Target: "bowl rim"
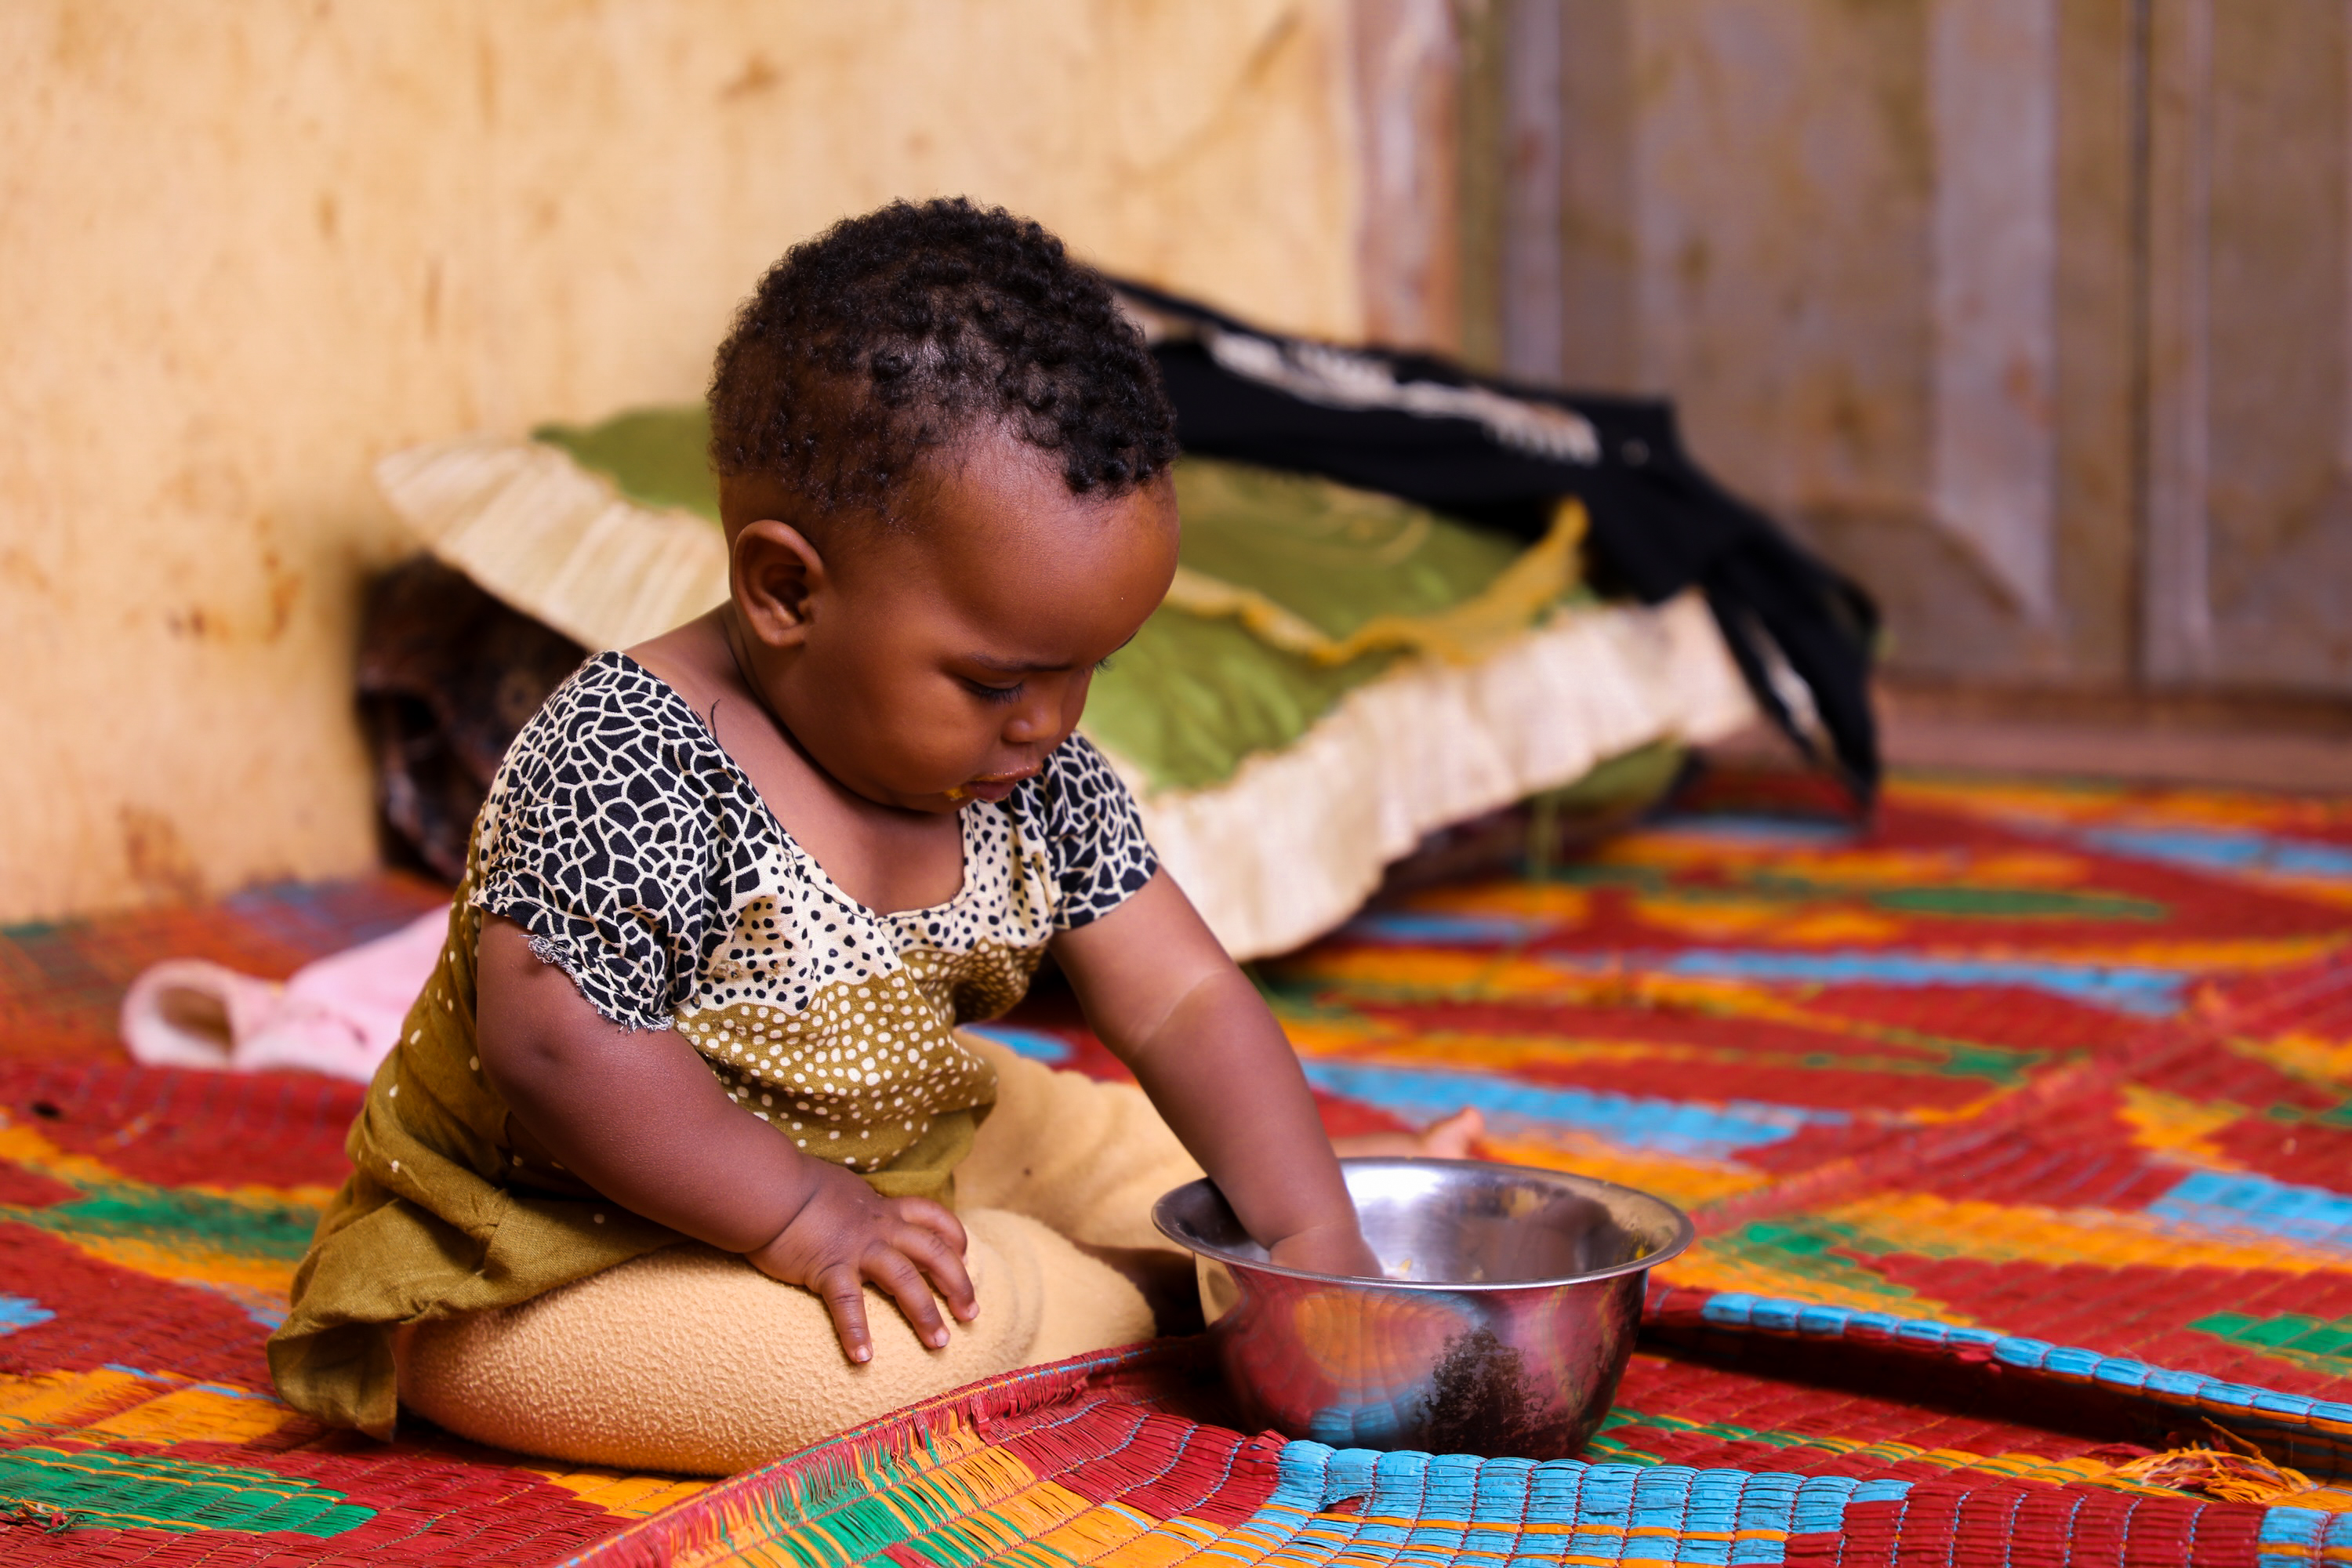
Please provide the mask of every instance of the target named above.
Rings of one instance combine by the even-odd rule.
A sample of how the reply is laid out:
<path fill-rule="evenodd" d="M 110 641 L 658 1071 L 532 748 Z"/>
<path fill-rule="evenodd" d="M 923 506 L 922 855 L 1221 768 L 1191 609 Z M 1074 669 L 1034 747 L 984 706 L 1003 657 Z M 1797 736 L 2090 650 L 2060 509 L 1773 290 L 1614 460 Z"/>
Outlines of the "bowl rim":
<path fill-rule="evenodd" d="M 1179 1194 L 1198 1187 L 1216 1185 L 1206 1175 L 1170 1190 L 1154 1203 L 1150 1218 L 1161 1235 L 1185 1251 L 1234 1268 L 1321 1283 L 1413 1291 L 1481 1292 L 1542 1289 L 1596 1282 L 1646 1271 L 1680 1255 L 1696 1240 L 1696 1223 L 1681 1206 L 1647 1190 L 1582 1174 L 1501 1162 L 1411 1156 L 1352 1156 L 1339 1159 L 1341 1169 L 1378 1167 L 1465 1167 L 1490 1171 L 1507 1171 L 1573 1186 L 1626 1193 L 1663 1207 L 1677 1222 L 1675 1235 L 1667 1243 L 1639 1258 L 1603 1268 L 1565 1276 L 1499 1281 L 1454 1281 L 1398 1279 L 1382 1277 L 1327 1274 L 1276 1265 L 1263 1258 L 1244 1257 L 1228 1249 L 1197 1245 L 1177 1234 L 1170 1223 L 1169 1207 Z"/>

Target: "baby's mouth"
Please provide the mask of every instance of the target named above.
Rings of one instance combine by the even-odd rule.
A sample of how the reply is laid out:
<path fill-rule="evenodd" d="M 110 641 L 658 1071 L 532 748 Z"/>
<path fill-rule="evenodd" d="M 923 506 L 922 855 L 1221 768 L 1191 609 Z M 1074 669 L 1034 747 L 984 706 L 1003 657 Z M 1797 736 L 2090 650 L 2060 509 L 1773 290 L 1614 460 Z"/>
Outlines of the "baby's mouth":
<path fill-rule="evenodd" d="M 1013 773 L 979 776 L 944 792 L 950 800 L 960 802 L 975 799 L 997 803 L 1008 798 L 1019 785 L 1035 775 L 1040 770 L 1035 765 Z"/>

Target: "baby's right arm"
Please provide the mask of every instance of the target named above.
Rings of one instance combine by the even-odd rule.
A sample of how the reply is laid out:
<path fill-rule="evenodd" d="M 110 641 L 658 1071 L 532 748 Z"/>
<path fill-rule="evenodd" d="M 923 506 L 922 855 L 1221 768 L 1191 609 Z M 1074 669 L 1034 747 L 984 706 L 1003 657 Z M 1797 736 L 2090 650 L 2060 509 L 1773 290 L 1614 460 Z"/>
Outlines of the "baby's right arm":
<path fill-rule="evenodd" d="M 807 1289 L 825 1301 L 850 1361 L 871 1359 L 862 1287 L 868 1280 L 890 1294 L 926 1344 L 943 1348 L 949 1336 L 931 1289 L 935 1285 L 959 1321 L 971 1321 L 978 1309 L 963 1263 L 964 1232 L 950 1210 L 923 1199 L 885 1199 L 848 1170 L 809 1157 L 756 1116 L 730 1101 L 699 1056 L 673 1031 L 627 1031 L 599 1015 L 562 970 L 533 954 L 525 931 L 501 917 L 484 917 L 478 951 L 477 1033 L 483 1068 L 519 1126 L 553 1159 L 617 1205 L 746 1259 L 773 1278 Z"/>

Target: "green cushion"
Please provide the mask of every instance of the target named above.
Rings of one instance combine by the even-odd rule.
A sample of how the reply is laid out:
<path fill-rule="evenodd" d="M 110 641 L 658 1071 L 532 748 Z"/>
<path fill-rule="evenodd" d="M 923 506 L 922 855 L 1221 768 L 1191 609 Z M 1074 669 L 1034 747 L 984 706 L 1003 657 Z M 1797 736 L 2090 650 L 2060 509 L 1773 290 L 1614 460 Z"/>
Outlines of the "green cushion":
<path fill-rule="evenodd" d="M 1400 500 L 1316 479 L 1190 457 L 1174 470 L 1183 532 L 1179 557 L 1187 568 L 1264 595 L 1331 637 L 1340 638 L 1378 615 L 1424 616 L 1475 596 L 1519 555 L 1521 545 Z M 1226 780 L 1248 755 L 1291 745 L 1350 689 L 1380 676 L 1398 655 L 1380 651 L 1329 667 L 1271 646 L 1234 619 L 1201 617 L 1170 605 L 1159 609 L 1095 681 L 1084 721 L 1087 733 L 1159 787 L 1197 788 Z M 709 421 L 700 407 L 635 409 L 593 426 L 544 426 L 533 434 L 608 478 L 626 497 L 651 507 L 681 509 L 717 521 L 717 487 L 708 465 Z"/>
<path fill-rule="evenodd" d="M 590 427 L 549 424 L 533 430 L 532 438 L 565 448 L 583 467 L 604 474 L 625 497 L 655 509 L 677 508 L 694 512 L 716 523 L 719 518 L 717 483 L 709 464 L 709 426 L 706 408 L 698 405 L 632 409 Z"/>

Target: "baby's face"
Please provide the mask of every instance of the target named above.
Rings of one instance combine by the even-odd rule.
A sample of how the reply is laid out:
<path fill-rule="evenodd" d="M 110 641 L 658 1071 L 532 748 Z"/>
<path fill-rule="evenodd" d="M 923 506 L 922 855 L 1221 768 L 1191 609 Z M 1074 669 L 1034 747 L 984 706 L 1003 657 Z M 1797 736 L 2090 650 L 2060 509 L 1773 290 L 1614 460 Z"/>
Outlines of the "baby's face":
<path fill-rule="evenodd" d="M 1096 667 L 1126 643 L 1165 595 L 1176 565 L 1179 520 L 1168 479 L 1111 500 L 1071 494 L 1052 456 L 1007 436 L 982 435 L 936 459 L 908 501 L 912 525 L 899 530 L 850 523 L 808 543 L 816 564 L 793 563 L 784 524 L 754 520 L 737 541 L 736 646 L 751 652 L 746 673 L 804 752 L 838 783 L 871 802 L 905 809 L 950 813 L 970 799 L 1003 800 L 1076 728 Z M 796 626 L 763 608 L 787 597 L 802 583 Z M 724 500 L 757 514 L 756 500 L 738 489 Z"/>

